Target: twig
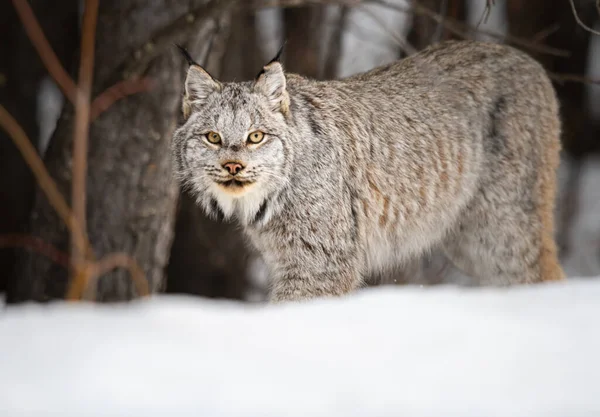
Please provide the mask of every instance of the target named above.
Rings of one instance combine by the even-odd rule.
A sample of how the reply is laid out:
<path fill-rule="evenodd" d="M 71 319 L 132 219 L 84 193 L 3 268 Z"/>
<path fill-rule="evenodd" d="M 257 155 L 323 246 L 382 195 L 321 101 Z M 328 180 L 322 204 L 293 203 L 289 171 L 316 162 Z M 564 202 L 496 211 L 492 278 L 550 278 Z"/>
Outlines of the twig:
<path fill-rule="evenodd" d="M 412 55 L 417 52 L 417 49 L 413 46 L 406 40 L 388 28 L 384 21 L 381 19 L 374 13 L 366 7 L 361 7 L 357 9 L 368 15 L 379 24 L 379 25 L 398 45 L 407 56 Z"/>
<path fill-rule="evenodd" d="M 600 35 L 600 32 L 595 30 L 584 23 L 580 18 L 576 9 L 575 5 L 574 0 L 569 0 L 573 15 L 575 19 L 579 26 L 580 26 L 589 32 L 596 35 Z M 597 8 L 600 2 L 597 1 L 596 4 Z"/>
<path fill-rule="evenodd" d="M 364 3 L 368 3 L 377 4 L 383 7 L 406 13 L 413 13 L 426 16 L 438 23 L 443 25 L 448 31 L 462 38 L 469 39 L 468 30 L 476 30 L 470 26 L 449 17 L 445 19 L 436 12 L 414 1 L 410 7 L 384 0 L 364 0 Z M 489 30 L 478 29 L 477 32 L 499 39 L 503 39 L 508 42 L 528 50 L 555 56 L 564 57 L 570 57 L 570 52 L 566 50 L 551 47 L 526 40 L 507 34 L 503 34 Z"/>
<path fill-rule="evenodd" d="M 327 56 L 324 67 L 324 79 L 333 79 L 337 77 L 342 53 L 342 38 L 347 26 L 349 12 L 349 8 L 346 6 L 340 6 L 338 19 L 333 29 L 327 50 Z"/>
<path fill-rule="evenodd" d="M 33 45 L 50 74 L 60 88 L 67 99 L 73 103 L 76 103 L 77 88 L 74 82 L 62 65 L 53 50 L 47 39 L 44 35 L 40 25 L 27 1 L 25 0 L 12 0 L 14 6 L 26 32 Z"/>
<path fill-rule="evenodd" d="M 42 240 L 41 238 L 27 235 L 0 235 L 0 248 L 18 247 L 30 250 L 38 253 L 46 257 L 56 264 L 58 264 L 67 269 L 69 268 L 69 257 L 67 253 L 59 250 L 52 245 Z"/>
<path fill-rule="evenodd" d="M 544 41 L 547 37 L 551 35 L 560 29 L 560 25 L 559 23 L 555 23 L 537 33 L 533 36 L 532 40 L 537 43 Z"/>
<path fill-rule="evenodd" d="M 226 1 L 212 0 L 192 10 L 176 19 L 166 27 L 159 31 L 146 42 L 143 47 L 137 50 L 133 54 L 133 59 L 129 58 L 120 66 L 123 68 L 122 74 L 123 78 L 135 78 L 145 72 L 151 61 L 162 54 L 174 44 L 181 44 L 185 42 L 187 35 L 196 31 L 206 22 L 214 19 L 223 13 L 235 7 L 239 0 Z"/>
<path fill-rule="evenodd" d="M 94 99 L 91 105 L 90 117 L 90 121 L 94 121 L 99 115 L 105 111 L 116 102 L 130 95 L 148 91 L 153 88 L 154 84 L 153 80 L 149 77 L 145 77 L 139 80 L 133 79 L 124 80 L 108 88 Z"/>
<path fill-rule="evenodd" d="M 129 270 L 131 278 L 135 286 L 139 296 L 148 296 L 150 293 L 148 283 L 140 266 L 129 255 L 122 253 L 114 253 L 106 256 L 98 262 L 90 262 L 81 269 L 69 289 L 67 296 L 67 300 L 78 300 L 82 298 L 83 293 L 89 286 L 92 280 L 94 285 L 99 277 L 117 268 L 124 268 Z"/>
<path fill-rule="evenodd" d="M 201 65 L 205 68 L 208 64 L 210 55 L 212 51 L 216 41 L 221 31 L 221 22 L 217 19 L 215 19 L 215 28 L 211 33 L 204 52 L 202 58 L 200 58 Z"/>
<path fill-rule="evenodd" d="M 31 142 L 19 124 L 6 110 L 1 104 L 0 106 L 0 124 L 6 131 L 11 138 L 22 155 L 26 163 L 33 173 L 39 186 L 46 196 L 51 205 L 72 234 L 78 236 L 77 243 L 83 242 L 79 250 L 89 252 L 89 244 L 78 223 L 74 221 L 74 215 L 46 169 L 44 164 Z"/>
<path fill-rule="evenodd" d="M 477 31 L 482 23 L 487 23 L 488 20 L 491 13 L 491 10 L 494 5 L 495 7 L 495 0 L 486 0 L 486 4 L 484 10 L 484 11 L 480 19 L 475 28 Z"/>
<path fill-rule="evenodd" d="M 145 280 L 143 272 L 134 259 L 125 254 L 120 253 L 109 255 L 98 262 L 94 262 L 94 255 L 85 231 L 85 212 L 87 153 L 87 145 L 90 121 L 94 119 L 116 101 L 127 95 L 147 90 L 151 85 L 149 79 L 124 81 L 113 86 L 102 93 L 90 105 L 94 63 L 94 48 L 99 0 L 86 0 L 82 27 L 81 54 L 79 73 L 79 86 L 75 83 L 62 66 L 54 53 L 30 7 L 25 0 L 12 0 L 27 33 L 48 71 L 66 96 L 75 105 L 75 119 L 73 149 L 73 171 L 72 188 L 73 212 L 69 207 L 26 134 L 16 120 L 0 104 L 0 124 L 6 131 L 16 145 L 50 203 L 69 230 L 71 242 L 71 258 L 36 237 L 8 236 L 0 238 L 0 245 L 20 246 L 35 250 L 45 255 L 55 262 L 67 267 L 72 265 L 76 278 L 71 280 L 68 293 L 71 297 L 81 294 L 78 288 L 84 289 L 89 278 L 100 275 L 113 268 L 121 266 L 129 269 L 139 294 L 144 295 L 149 294 L 148 284 Z"/>
<path fill-rule="evenodd" d="M 136 290 L 139 296 L 148 296 L 150 293 L 149 287 L 143 271 L 133 258 L 123 253 L 114 253 L 108 255 L 98 262 L 93 265 L 91 278 L 93 279 L 107 273 L 116 268 L 122 268 L 126 269 L 130 272 L 130 276 L 136 288 Z"/>
<path fill-rule="evenodd" d="M 438 24 L 434 33 L 432 37 L 431 42 L 433 44 L 439 43 L 443 35 L 444 27 L 444 21 L 447 16 L 448 8 L 448 0 L 441 0 L 440 11 L 439 15 L 443 18 Z"/>
<path fill-rule="evenodd" d="M 176 19 L 163 29 L 159 31 L 146 42 L 143 47 L 133 52 L 133 59 L 128 59 L 121 65 L 123 78 L 137 77 L 145 71 L 152 60 L 163 53 L 175 43 L 184 44 L 188 34 L 197 31 L 206 21 L 213 20 L 222 14 L 238 7 L 243 8 L 258 9 L 274 7 L 283 7 L 287 8 L 298 7 L 314 4 L 336 4 L 354 6 L 359 4 L 362 0 L 257 0 L 252 2 L 245 0 L 212 0 L 193 9 Z"/>
<path fill-rule="evenodd" d="M 248 4 L 249 7 L 254 9 L 261 8 L 269 8 L 273 7 L 290 8 L 302 7 L 316 4 L 319 5 L 333 4 L 347 6 L 355 6 L 362 2 L 359 0 L 259 0 L 261 1 L 255 0 L 252 4 Z"/>
<path fill-rule="evenodd" d="M 548 76 L 553 80 L 561 84 L 568 82 L 581 83 L 585 84 L 596 85 L 600 84 L 600 79 L 595 79 L 576 74 L 556 73 L 548 72 Z"/>

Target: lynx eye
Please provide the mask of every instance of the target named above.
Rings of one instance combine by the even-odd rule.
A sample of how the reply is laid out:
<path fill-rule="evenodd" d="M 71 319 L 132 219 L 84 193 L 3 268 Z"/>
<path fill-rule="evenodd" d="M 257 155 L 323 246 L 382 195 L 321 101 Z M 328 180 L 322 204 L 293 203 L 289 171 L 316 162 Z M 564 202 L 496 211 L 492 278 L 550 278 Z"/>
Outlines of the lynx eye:
<path fill-rule="evenodd" d="M 205 135 L 207 140 L 211 143 L 214 144 L 220 144 L 221 142 L 221 138 L 219 134 L 215 132 L 211 131 Z"/>
<path fill-rule="evenodd" d="M 256 131 L 249 134 L 247 139 L 248 141 L 249 142 L 253 144 L 257 144 L 261 142 L 264 138 L 264 133 L 260 131 Z"/>

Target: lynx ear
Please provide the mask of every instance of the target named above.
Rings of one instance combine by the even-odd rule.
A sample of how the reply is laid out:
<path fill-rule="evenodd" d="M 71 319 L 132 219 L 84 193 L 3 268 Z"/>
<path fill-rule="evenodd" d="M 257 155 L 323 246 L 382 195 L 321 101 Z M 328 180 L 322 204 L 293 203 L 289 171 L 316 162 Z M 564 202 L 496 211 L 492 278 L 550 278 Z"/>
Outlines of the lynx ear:
<path fill-rule="evenodd" d="M 220 92 L 222 87 L 220 83 L 216 80 L 205 70 L 193 60 L 187 51 L 179 45 L 176 45 L 180 50 L 186 59 L 189 65 L 185 82 L 185 89 L 182 106 L 184 117 L 186 120 L 191 113 L 191 107 L 205 104 L 208 97 L 215 92 Z"/>
<path fill-rule="evenodd" d="M 285 115 L 289 113 L 289 96 L 286 89 L 286 79 L 282 65 L 279 60 L 283 49 L 283 45 L 277 55 L 273 60 L 263 67 L 262 71 L 257 76 L 254 85 L 254 91 L 263 95 L 267 98 L 273 111 L 279 111 Z"/>

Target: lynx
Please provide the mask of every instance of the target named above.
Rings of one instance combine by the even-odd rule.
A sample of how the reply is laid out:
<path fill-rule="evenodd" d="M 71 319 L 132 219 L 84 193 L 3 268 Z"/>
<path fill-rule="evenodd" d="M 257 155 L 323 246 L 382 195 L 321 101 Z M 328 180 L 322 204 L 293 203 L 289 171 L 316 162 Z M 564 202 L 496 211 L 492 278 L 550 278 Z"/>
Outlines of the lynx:
<path fill-rule="evenodd" d="M 176 176 L 209 215 L 237 220 L 268 266 L 272 278 L 271 301 L 278 302 L 344 295 L 362 286 L 365 275 L 397 266 L 440 247 L 452 263 L 480 285 L 506 286 L 564 279 L 553 235 L 553 212 L 560 145 L 560 124 L 556 94 L 542 66 L 524 53 L 504 45 L 472 41 L 447 41 L 428 48 L 403 60 L 340 80 L 318 81 L 285 72 L 278 55 L 253 81 L 225 83 L 216 80 L 186 53 L 189 64 L 183 98 L 183 123 L 174 134 L 172 150 Z"/>

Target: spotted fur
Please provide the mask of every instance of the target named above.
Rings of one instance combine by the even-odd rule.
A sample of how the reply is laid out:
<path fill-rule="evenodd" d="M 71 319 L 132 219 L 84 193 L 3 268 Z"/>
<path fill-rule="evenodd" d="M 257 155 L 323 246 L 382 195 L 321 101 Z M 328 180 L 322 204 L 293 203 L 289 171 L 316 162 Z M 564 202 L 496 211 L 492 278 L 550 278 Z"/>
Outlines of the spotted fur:
<path fill-rule="evenodd" d="M 317 81 L 285 72 L 277 60 L 270 62 L 253 82 L 220 83 L 192 64 L 186 81 L 184 108 L 188 109 L 187 119 L 174 135 L 173 152 L 176 175 L 208 213 L 237 219 L 266 262 L 272 275 L 272 301 L 281 301 L 343 295 L 361 286 L 365 275 L 395 267 L 440 245 L 453 263 L 482 284 L 505 285 L 563 279 L 553 235 L 553 212 L 560 145 L 560 127 L 556 94 L 543 68 L 526 54 L 507 46 L 471 41 L 443 42 L 398 62 L 338 81 Z M 232 192 L 217 184 L 228 177 L 220 165 L 230 159 L 246 165 L 240 176 L 250 183 Z M 246 136 L 255 129 L 266 133 L 260 146 L 248 146 Z M 222 137 L 222 145 L 215 148 L 202 139 L 207 131 L 217 131 Z"/>

